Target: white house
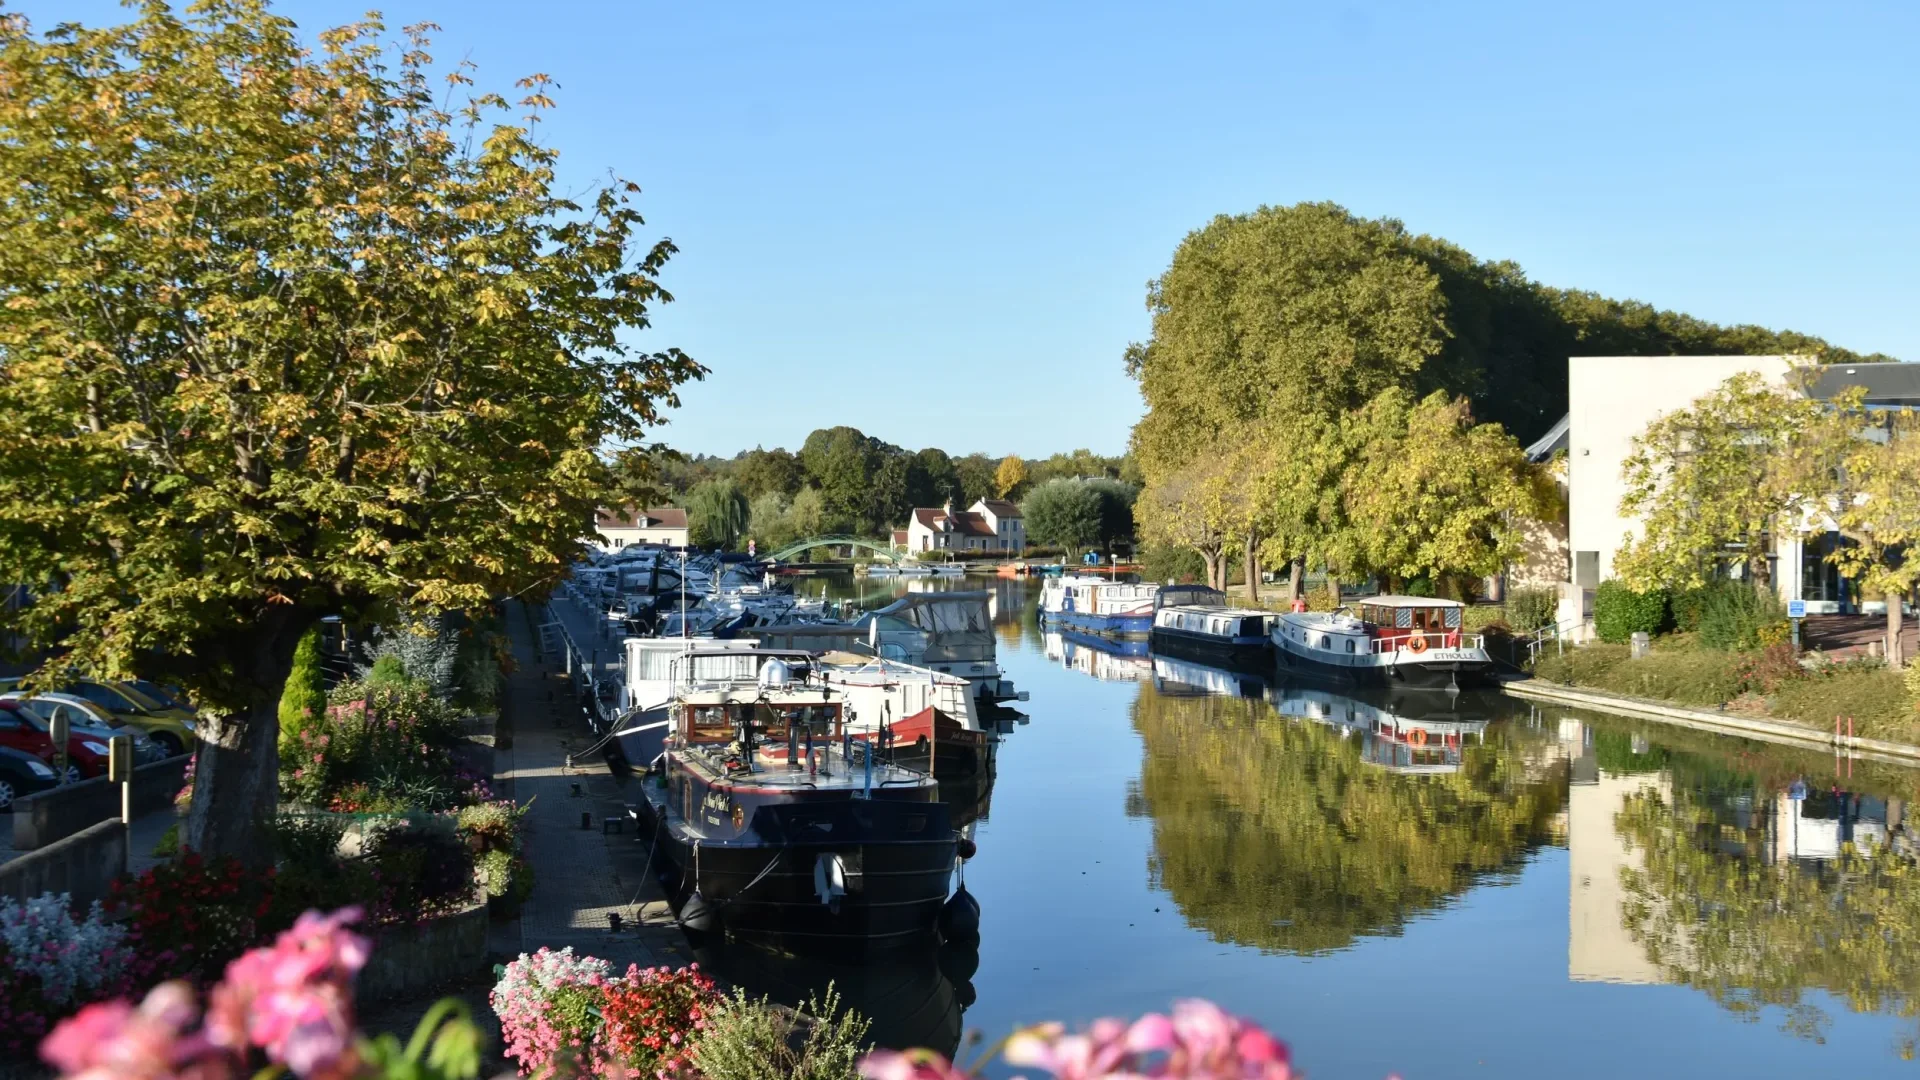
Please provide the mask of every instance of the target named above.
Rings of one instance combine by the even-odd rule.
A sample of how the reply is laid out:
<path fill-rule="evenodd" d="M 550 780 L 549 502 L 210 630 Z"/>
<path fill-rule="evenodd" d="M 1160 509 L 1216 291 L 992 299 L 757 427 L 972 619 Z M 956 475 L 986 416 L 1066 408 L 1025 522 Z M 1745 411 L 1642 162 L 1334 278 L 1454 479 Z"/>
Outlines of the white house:
<path fill-rule="evenodd" d="M 592 540 L 601 550 L 612 551 L 638 544 L 651 544 L 684 549 L 688 542 L 687 511 L 677 508 L 637 510 L 631 507 L 616 511 L 604 507 L 597 511 Z"/>
<path fill-rule="evenodd" d="M 1613 574 L 1615 555 L 1641 529 L 1641 522 L 1619 512 L 1626 485 L 1621 471 L 1635 438 L 1660 416 L 1688 407 L 1736 374 L 1755 373 L 1779 381 L 1801 360 L 1785 356 L 1656 356 L 1652 357 L 1574 357 L 1569 360 L 1569 415 L 1528 452 L 1539 460 L 1562 448 L 1566 453 L 1568 575 L 1563 584 L 1559 618 L 1563 625 L 1590 615 L 1593 590 Z M 1815 529 L 1807 533 L 1779 532 L 1768 555 L 1772 582 L 1783 601 L 1804 600 L 1809 613 L 1840 613 L 1880 607 L 1879 598 L 1859 596 L 1826 558 L 1839 540 L 1836 533 Z M 1868 404 L 1889 407 L 1920 405 L 1920 363 L 1821 365 L 1807 392 L 1826 399 L 1850 387 L 1863 387 Z"/>
<path fill-rule="evenodd" d="M 940 508 L 915 508 L 905 531 L 907 549 L 912 552 L 941 551 L 999 551 L 1013 553 L 1022 550 L 1026 543 L 1023 520 L 1017 507 L 1006 500 L 980 499 L 967 511 L 954 512 L 951 502 Z"/>

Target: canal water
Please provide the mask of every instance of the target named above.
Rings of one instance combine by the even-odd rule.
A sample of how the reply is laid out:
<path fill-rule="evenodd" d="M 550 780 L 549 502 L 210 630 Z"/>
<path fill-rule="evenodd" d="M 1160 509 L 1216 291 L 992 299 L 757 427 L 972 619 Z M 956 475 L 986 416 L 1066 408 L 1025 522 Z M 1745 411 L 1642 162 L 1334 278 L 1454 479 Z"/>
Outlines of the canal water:
<path fill-rule="evenodd" d="M 1137 1015 L 1195 995 L 1256 1019 L 1292 1045 L 1296 1064 L 1316 1078 L 1588 1077 L 1720 1075 L 1874 1077 L 1912 1073 L 1920 989 L 1920 876 L 1906 819 L 1920 773 L 1483 694 L 1354 694 L 1170 661 L 1110 644 L 1043 633 L 1035 620 L 1037 585 L 976 578 L 966 585 L 813 579 L 800 589 L 876 604 L 907 588 L 991 587 L 1003 669 L 1032 697 L 1002 745 L 992 790 L 961 796 L 980 813 L 965 881 L 984 909 L 978 954 L 824 966 L 722 959 L 752 989 L 833 979 L 848 998 L 878 1016 L 885 1040 L 953 1047 L 963 1028 L 995 1039 L 1022 1023 Z"/>

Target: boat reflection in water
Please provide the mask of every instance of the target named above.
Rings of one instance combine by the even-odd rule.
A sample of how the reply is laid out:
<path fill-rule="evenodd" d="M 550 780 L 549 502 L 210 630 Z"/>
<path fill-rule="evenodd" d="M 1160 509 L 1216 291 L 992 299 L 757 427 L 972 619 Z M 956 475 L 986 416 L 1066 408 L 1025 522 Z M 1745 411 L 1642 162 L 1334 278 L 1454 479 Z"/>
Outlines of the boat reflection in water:
<path fill-rule="evenodd" d="M 1272 677 L 1245 670 L 1233 670 L 1176 656 L 1157 654 L 1152 657 L 1152 683 L 1162 695 L 1217 696 L 1262 699 L 1270 694 L 1273 683 Z"/>
<path fill-rule="evenodd" d="M 1404 775 L 1454 773 L 1461 768 L 1467 746 L 1483 742 L 1489 719 L 1463 714 L 1457 695 L 1427 693 L 1403 695 L 1355 690 L 1344 694 L 1285 684 L 1272 694 L 1273 705 L 1282 716 L 1325 723 L 1359 744 L 1361 760 Z"/>
<path fill-rule="evenodd" d="M 971 979 L 978 966 L 977 945 L 938 943 L 930 939 L 922 949 L 890 949 L 872 957 L 855 953 L 791 956 L 729 944 L 712 944 L 694 949 L 694 958 L 707 972 L 755 997 L 765 996 L 796 1009 L 825 998 L 829 986 L 839 996 L 841 1007 L 854 1010 L 873 1022 L 867 1038 L 882 1047 L 894 1049 L 930 1048 L 952 1058 L 962 1039 L 964 1013 L 976 998 Z"/>
<path fill-rule="evenodd" d="M 1044 633 L 1044 651 L 1049 659 L 1069 669 L 1102 681 L 1141 681 L 1151 678 L 1153 669 L 1146 641 L 1110 640 L 1095 635 L 1065 630 L 1049 630 Z"/>
<path fill-rule="evenodd" d="M 1376 727 L 1401 721 L 1391 700 L 1279 689 L 1276 694 L 1300 713 L 1295 720 L 1261 697 L 1201 695 L 1192 690 L 1197 672 L 1185 671 L 1183 682 L 1143 684 L 1131 714 L 1145 753 L 1129 812 L 1153 821 L 1152 881 L 1168 892 L 1189 924 L 1221 941 L 1277 952 L 1315 954 L 1344 949 L 1363 936 L 1395 935 L 1409 919 L 1446 905 L 1480 881 L 1514 872 L 1537 849 L 1552 842 L 1567 789 L 1564 760 L 1536 766 L 1508 726 L 1456 718 L 1462 737 L 1446 770 L 1391 768 L 1366 749 Z M 1443 721 L 1427 714 L 1430 731 Z"/>

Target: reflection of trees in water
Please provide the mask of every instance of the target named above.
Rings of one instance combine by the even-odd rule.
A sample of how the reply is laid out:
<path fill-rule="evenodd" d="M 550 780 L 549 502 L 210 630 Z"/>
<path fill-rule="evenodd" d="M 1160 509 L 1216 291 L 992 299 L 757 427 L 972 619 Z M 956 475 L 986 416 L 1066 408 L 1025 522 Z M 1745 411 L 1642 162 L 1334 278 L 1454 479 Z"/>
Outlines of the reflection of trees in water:
<path fill-rule="evenodd" d="M 1701 788 L 1675 781 L 1672 802 L 1651 788 L 1629 797 L 1614 822 L 1620 836 L 1642 856 L 1641 869 L 1623 869 L 1625 927 L 1670 980 L 1705 992 L 1731 1012 L 1753 1021 L 1769 1005 L 1786 1010 L 1785 1029 L 1820 1042 L 1830 1021 L 1824 1010 L 1802 997 L 1809 990 L 1824 990 L 1846 1001 L 1850 1009 L 1912 1018 L 1920 1014 L 1920 871 L 1907 856 L 1884 848 L 1865 854 L 1846 844 L 1837 860 L 1769 860 L 1765 809 L 1773 800 L 1755 794 L 1764 812 L 1743 826 L 1738 815 L 1715 813 L 1725 802 Z M 1916 1034 L 1909 1031 L 1898 1048 L 1905 1058 L 1915 1054 Z"/>
<path fill-rule="evenodd" d="M 1548 839 L 1549 825 L 1565 800 L 1565 771 L 1548 780 L 1529 780 L 1518 752 L 1495 731 L 1483 745 L 1467 747 L 1458 773 L 1418 776 L 1396 774 L 1360 761 L 1359 743 L 1317 723 L 1282 719 L 1265 701 L 1206 697 L 1167 697 L 1143 685 L 1132 716 L 1146 746 L 1140 786 L 1132 811 L 1154 819 L 1153 879 L 1170 893 L 1189 923 L 1220 940 L 1275 950 L 1313 953 L 1343 948 L 1360 935 L 1394 933 L 1410 915 L 1441 904 L 1488 872 L 1508 867 Z"/>

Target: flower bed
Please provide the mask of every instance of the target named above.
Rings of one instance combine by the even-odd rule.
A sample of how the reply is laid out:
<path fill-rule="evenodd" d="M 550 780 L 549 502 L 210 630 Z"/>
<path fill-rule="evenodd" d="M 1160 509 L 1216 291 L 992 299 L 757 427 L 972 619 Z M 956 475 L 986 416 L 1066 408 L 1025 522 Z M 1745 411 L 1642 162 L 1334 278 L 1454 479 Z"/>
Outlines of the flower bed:
<path fill-rule="evenodd" d="M 87 1080 L 225 1080 L 281 1072 L 305 1080 L 472 1080 L 488 1070 L 479 1031 L 458 1001 L 443 1001 L 427 1014 L 408 1042 L 358 1030 L 354 981 L 370 960 L 370 942 L 348 928 L 360 914 L 350 908 L 330 915 L 307 911 L 272 944 L 236 957 L 207 995 L 204 1016 L 192 985 L 174 981 L 157 986 L 138 1007 L 124 1000 L 90 1005 L 43 1040 L 40 1054 L 66 1076 Z M 526 1075 L 726 1080 L 755 1076 L 803 1075 L 820 1080 L 974 1080 L 985 1059 L 965 1069 L 930 1051 L 857 1053 L 867 1027 L 857 1016 L 835 1023 L 832 999 L 799 1050 L 792 1046 L 785 1020 L 765 1024 L 775 1013 L 739 995 L 723 1001 L 696 968 L 633 970 L 616 980 L 605 961 L 542 949 L 507 966 L 494 993 L 512 1055 Z M 1140 1078 L 1246 1080 L 1290 1080 L 1294 1075 L 1287 1046 L 1257 1026 L 1206 1001 L 1182 1001 L 1167 1015 L 1151 1014 L 1131 1022 L 1103 1018 L 1077 1034 L 1051 1023 L 1017 1031 L 1000 1045 L 1007 1063 L 1046 1071 L 1060 1080 Z M 718 1008 L 715 1025 L 707 1025 L 708 1010 Z"/>

